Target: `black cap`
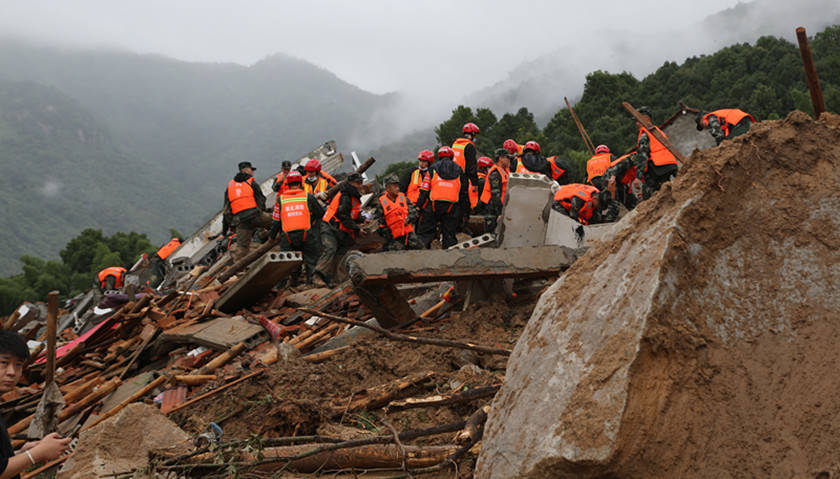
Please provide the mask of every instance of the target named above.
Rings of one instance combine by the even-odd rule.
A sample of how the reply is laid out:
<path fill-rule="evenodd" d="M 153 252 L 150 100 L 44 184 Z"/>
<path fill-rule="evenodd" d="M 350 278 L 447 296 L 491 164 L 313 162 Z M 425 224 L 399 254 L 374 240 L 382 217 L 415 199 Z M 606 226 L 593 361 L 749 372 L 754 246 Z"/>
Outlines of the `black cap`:
<path fill-rule="evenodd" d="M 242 162 L 238 163 L 238 169 L 241 170 L 245 168 L 251 168 L 252 170 L 256 170 L 256 168 L 252 166 L 253 165 L 249 162 Z"/>
<path fill-rule="evenodd" d="M 347 177 L 347 181 L 350 182 L 362 182 L 363 180 L 361 174 L 357 173 L 352 173 Z"/>
<path fill-rule="evenodd" d="M 292 166 L 290 161 L 286 160 L 285 160 L 281 163 L 281 167 L 284 169 L 290 169 L 291 167 Z"/>
<path fill-rule="evenodd" d="M 646 115 L 652 118 L 652 116 L 650 108 L 647 106 L 642 106 L 637 109 L 637 111 L 641 114 Z"/>
<path fill-rule="evenodd" d="M 513 156 L 507 149 L 503 148 L 497 148 L 495 151 L 495 158 L 498 158 L 504 156 L 510 157 Z"/>

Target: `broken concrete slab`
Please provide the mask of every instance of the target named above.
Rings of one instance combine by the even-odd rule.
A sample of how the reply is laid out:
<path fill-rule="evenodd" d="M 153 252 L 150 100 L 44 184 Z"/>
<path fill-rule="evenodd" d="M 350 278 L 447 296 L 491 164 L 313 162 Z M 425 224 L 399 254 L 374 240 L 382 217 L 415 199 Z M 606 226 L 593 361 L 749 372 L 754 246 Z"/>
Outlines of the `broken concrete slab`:
<path fill-rule="evenodd" d="M 305 306 L 310 305 L 322 298 L 330 294 L 332 290 L 328 288 L 312 288 L 300 292 L 284 296 L 285 303 L 294 306 Z"/>
<path fill-rule="evenodd" d="M 154 372 L 151 371 L 142 373 L 125 381 L 110 395 L 104 400 L 99 413 L 105 413 L 118 405 L 151 382 L 155 376 Z"/>
<path fill-rule="evenodd" d="M 496 239 L 494 234 L 487 233 L 482 235 L 475 237 L 469 240 L 458 243 L 447 249 L 464 249 L 480 247 L 485 246 L 491 246 L 495 245 L 495 241 Z"/>
<path fill-rule="evenodd" d="M 716 146 L 716 141 L 708 129 L 697 132 L 695 118 L 696 113 L 688 109 L 682 109 L 676 114 L 663 124 L 662 128 L 672 145 L 678 149 L 683 155 L 688 156 L 696 149 L 702 150 Z"/>
<path fill-rule="evenodd" d="M 191 448 L 190 436 L 173 423 L 155 407 L 141 403 L 134 403 L 127 406 L 115 416 L 81 433 L 77 447 L 56 475 L 56 479 L 86 479 L 112 477 L 125 471 L 142 470 L 149 465 L 149 453 L 153 450 L 165 449 L 177 455 L 189 452 Z"/>
<path fill-rule="evenodd" d="M 240 316 L 222 317 L 208 321 L 183 327 L 176 327 L 164 331 L 158 339 L 159 343 L 172 343 L 179 344 L 183 343 L 196 344 L 223 351 L 228 350 L 232 346 L 241 342 L 246 343 L 249 347 L 267 339 L 267 334 L 262 326 L 248 322 Z"/>
<path fill-rule="evenodd" d="M 794 111 L 785 122 L 765 122 L 727 145 L 692 155 L 681 175 L 636 209 L 627 228 L 606 243 L 593 247 L 541 297 L 509 360 L 504 384 L 491 406 L 475 476 L 484 478 L 591 477 L 703 478 L 734 475 L 740 477 L 828 477 L 837 468 L 835 420 L 840 411 L 836 396 L 840 381 L 836 373 L 840 340 L 836 326 L 840 311 L 840 175 L 840 116 L 824 114 L 820 122 Z"/>
<path fill-rule="evenodd" d="M 550 212 L 544 241 L 546 245 L 555 245 L 576 248 L 590 247 L 599 242 L 606 241 L 610 239 L 619 231 L 629 224 L 627 221 L 592 225 L 584 225 L 553 209 Z"/>
<path fill-rule="evenodd" d="M 488 248 L 384 252 L 373 255 L 358 255 L 347 262 L 352 266 L 351 279 L 355 285 L 435 282 L 477 278 L 482 279 L 513 277 L 546 277 L 555 275 L 569 267 L 582 252 L 559 246 L 538 246 L 534 247 Z"/>
<path fill-rule="evenodd" d="M 547 227 L 548 217 L 553 198 L 553 188 L 557 184 L 542 174 L 511 173 L 508 182 L 501 223 L 498 228 L 497 243 L 502 247 L 506 248 L 543 245 Z"/>
<path fill-rule="evenodd" d="M 261 258 L 251 265 L 250 269 L 233 285 L 228 288 L 215 303 L 216 309 L 228 313 L 232 313 L 245 306 L 252 304 L 263 296 L 283 279 L 299 269 L 302 263 L 302 256 L 300 252 L 294 251 L 277 251 L 271 250 Z"/>

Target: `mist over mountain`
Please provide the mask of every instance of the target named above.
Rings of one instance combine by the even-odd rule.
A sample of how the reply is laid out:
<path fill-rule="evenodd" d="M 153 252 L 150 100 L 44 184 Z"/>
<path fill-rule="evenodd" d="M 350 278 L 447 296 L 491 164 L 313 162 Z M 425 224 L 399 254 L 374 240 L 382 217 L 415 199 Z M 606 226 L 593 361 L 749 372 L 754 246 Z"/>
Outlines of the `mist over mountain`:
<path fill-rule="evenodd" d="M 807 0 L 796 2 L 781 0 L 758 0 L 753 2 L 744 3 L 710 16 L 690 29 L 672 29 L 662 25 L 627 25 L 627 30 L 594 32 L 580 39 L 580 43 L 561 46 L 551 53 L 522 64 L 511 71 L 505 79 L 464 99 L 463 104 L 490 108 L 497 113 L 515 111 L 523 105 L 534 113 L 539 123 L 544 124 L 560 108 L 565 106 L 564 95 L 572 102 L 579 98 L 587 73 L 598 70 L 614 72 L 628 71 L 640 79 L 668 61 L 681 61 L 691 56 L 711 53 L 730 44 L 754 41 L 762 35 L 778 36 L 795 42 L 795 28 L 802 25 L 812 34 L 840 21 L 840 2 L 833 0 Z"/>

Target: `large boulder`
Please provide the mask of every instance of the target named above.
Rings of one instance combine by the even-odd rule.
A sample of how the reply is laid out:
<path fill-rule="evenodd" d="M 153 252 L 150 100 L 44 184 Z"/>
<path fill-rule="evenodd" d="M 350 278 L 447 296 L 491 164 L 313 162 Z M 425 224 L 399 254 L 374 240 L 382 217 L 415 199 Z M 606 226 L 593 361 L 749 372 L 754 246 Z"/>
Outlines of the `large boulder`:
<path fill-rule="evenodd" d="M 594 247 L 543 294 L 508 363 L 506 381 L 492 405 L 475 476 L 484 478 L 673 477 L 830 477 L 839 474 L 840 418 L 840 254 L 840 117 L 826 114 L 817 122 L 796 111 L 785 120 L 758 124 L 749 134 L 702 152 L 695 152 L 676 179 L 621 221 L 629 223 L 610 240 Z"/>

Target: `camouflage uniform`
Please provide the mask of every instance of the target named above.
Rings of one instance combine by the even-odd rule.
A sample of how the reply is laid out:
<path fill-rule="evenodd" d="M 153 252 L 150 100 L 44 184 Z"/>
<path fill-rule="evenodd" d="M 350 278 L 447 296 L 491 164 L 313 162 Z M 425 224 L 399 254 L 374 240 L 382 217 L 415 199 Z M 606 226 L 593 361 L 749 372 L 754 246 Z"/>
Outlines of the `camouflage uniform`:
<path fill-rule="evenodd" d="M 608 191 L 603 191 L 599 193 L 600 206 L 607 205 L 605 208 L 600 207 L 594 210 L 591 217 L 588 221 L 588 225 L 617 221 L 619 213 L 619 202 L 611 199 Z M 579 222 L 578 216 L 580 211 L 587 203 L 582 199 L 577 197 L 572 197 L 570 209 L 567 211 L 559 201 L 555 201 L 552 206 L 553 209 Z"/>
<path fill-rule="evenodd" d="M 320 226 L 320 240 L 321 252 L 314 273 L 319 276 L 326 284 L 331 284 L 332 272 L 334 268 L 335 259 L 343 256 L 355 243 L 355 236 L 360 230 L 360 225 L 364 219 L 361 215 L 354 220 L 351 215 L 353 199 L 360 200 L 360 194 L 353 186 L 347 183 L 342 183 L 340 187 L 341 196 L 335 216 L 329 223 L 321 221 Z M 354 231 L 354 236 L 338 228 L 339 223 L 348 229 Z"/>
<path fill-rule="evenodd" d="M 650 152 L 650 139 L 647 133 L 643 132 L 638 139 L 637 150 L 636 154 L 631 157 L 631 162 L 636 168 L 636 177 L 644 182 L 642 188 L 643 198 L 647 199 L 654 193 L 660 189 L 662 184 L 670 180 L 672 176 L 676 175 L 678 171 L 678 166 L 673 164 L 660 166 L 656 166 L 649 160 Z"/>
<path fill-rule="evenodd" d="M 502 179 L 501 175 L 497 170 L 493 170 L 487 177 L 486 181 L 489 181 L 490 199 L 485 208 L 485 231 L 490 233 L 494 232 L 497 226 L 497 218 L 501 215 L 503 206 L 502 189 Z"/>
<path fill-rule="evenodd" d="M 730 128 L 729 135 L 725 136 L 718 117 L 715 114 L 708 117 L 708 125 L 711 134 L 715 139 L 718 146 L 725 139 L 733 138 L 746 133 L 749 131 L 753 122 L 749 117 L 746 117 Z"/>

